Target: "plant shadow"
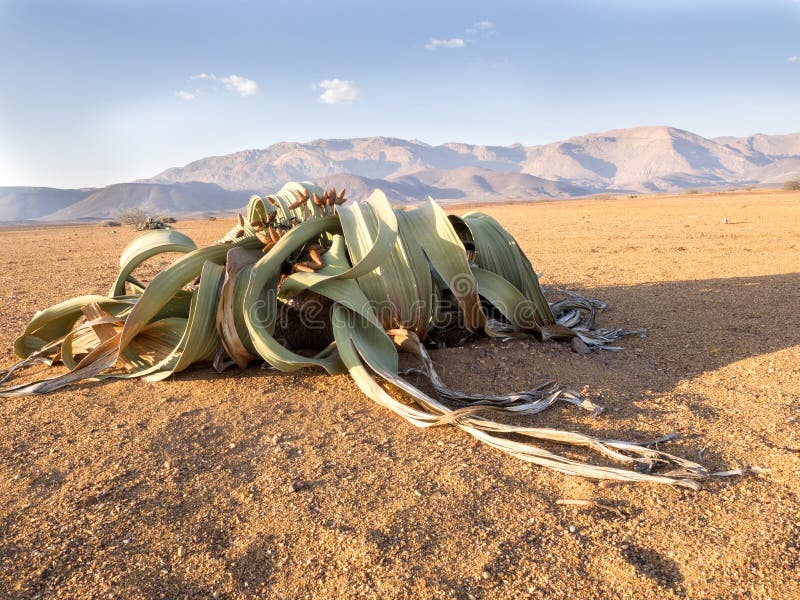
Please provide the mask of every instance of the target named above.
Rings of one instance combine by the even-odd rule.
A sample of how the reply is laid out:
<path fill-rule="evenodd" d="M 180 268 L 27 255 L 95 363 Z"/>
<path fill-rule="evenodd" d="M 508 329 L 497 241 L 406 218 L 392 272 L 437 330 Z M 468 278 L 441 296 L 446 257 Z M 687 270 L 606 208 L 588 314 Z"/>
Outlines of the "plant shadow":
<path fill-rule="evenodd" d="M 609 310 L 598 319 L 601 326 L 641 327 L 647 330 L 647 337 L 640 341 L 635 338 L 624 339 L 621 344 L 626 349 L 617 356 L 630 358 L 631 352 L 656 367 L 658 391 L 670 391 L 680 381 L 722 368 L 744 359 L 777 352 L 800 344 L 800 272 L 780 275 L 647 283 L 631 286 L 609 286 L 576 291 L 609 302 Z"/>

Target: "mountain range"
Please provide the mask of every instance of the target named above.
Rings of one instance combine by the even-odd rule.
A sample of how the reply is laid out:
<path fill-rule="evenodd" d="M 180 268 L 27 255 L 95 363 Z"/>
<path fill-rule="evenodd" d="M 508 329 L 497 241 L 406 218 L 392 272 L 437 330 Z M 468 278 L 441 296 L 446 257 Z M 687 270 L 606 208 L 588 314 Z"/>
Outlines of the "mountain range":
<path fill-rule="evenodd" d="M 280 188 L 288 180 L 312 180 L 324 186 L 346 187 L 350 198 L 359 200 L 379 187 L 396 203 L 415 202 L 429 196 L 444 202 L 473 202 L 570 197 L 597 194 L 677 192 L 690 188 L 720 189 L 735 186 L 775 186 L 800 175 L 800 134 L 707 138 L 670 126 L 628 128 L 590 134 L 540 146 L 493 146 L 450 143 L 434 146 L 419 141 L 382 137 L 316 140 L 309 142 L 280 142 L 265 148 L 200 159 L 181 167 L 170 168 L 146 180 L 109 186 L 99 189 L 60 190 L 52 188 L 0 187 L 0 220 L 37 219 L 51 221 L 112 217 L 129 208 L 139 208 L 151 214 L 178 214 L 232 211 L 244 205 L 251 193 L 265 194 Z"/>

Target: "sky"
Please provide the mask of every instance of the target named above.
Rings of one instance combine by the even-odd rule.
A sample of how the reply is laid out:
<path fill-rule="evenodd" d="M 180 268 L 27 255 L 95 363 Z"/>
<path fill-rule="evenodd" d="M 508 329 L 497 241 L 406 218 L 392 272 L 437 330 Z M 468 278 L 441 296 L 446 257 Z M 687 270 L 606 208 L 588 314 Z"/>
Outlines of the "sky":
<path fill-rule="evenodd" d="M 707 136 L 800 132 L 800 0 L 575 0 L 337 1 L 0 0 L 0 185 L 93 187 L 148 177 L 199 158 L 266 146 L 276 142 L 383 135 L 437 144 L 454 141 L 482 144 L 543 144 L 591 132 L 645 125 L 669 125 Z"/>

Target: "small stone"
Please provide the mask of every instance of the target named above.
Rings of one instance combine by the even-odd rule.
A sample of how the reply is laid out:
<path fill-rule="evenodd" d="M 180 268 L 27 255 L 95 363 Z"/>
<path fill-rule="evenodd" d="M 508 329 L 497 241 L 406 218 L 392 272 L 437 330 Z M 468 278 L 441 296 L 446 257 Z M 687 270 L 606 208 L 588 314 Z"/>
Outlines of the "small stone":
<path fill-rule="evenodd" d="M 572 338 L 571 343 L 572 350 L 577 353 L 581 355 L 586 355 L 591 353 L 591 348 L 582 340 L 577 336 Z"/>
<path fill-rule="evenodd" d="M 86 495 L 80 502 L 80 504 L 85 507 L 91 506 L 99 502 L 99 498 L 95 495 Z"/>
<path fill-rule="evenodd" d="M 229 446 L 230 449 L 234 449 L 236 446 L 236 444 L 234 443 L 230 443 Z"/>
<path fill-rule="evenodd" d="M 178 558 L 183 558 L 185 554 L 185 550 L 183 546 L 179 546 L 177 549 L 177 554 Z"/>
<path fill-rule="evenodd" d="M 576 527 L 574 525 L 570 525 L 569 528 L 569 532 L 574 534 L 575 532 L 576 534 Z"/>
<path fill-rule="evenodd" d="M 294 492 L 298 492 L 307 487 L 307 483 L 304 481 L 300 479 L 295 479 L 291 484 L 290 489 Z"/>
<path fill-rule="evenodd" d="M 721 222 L 723 224 L 728 224 L 729 222 L 727 218 L 723 218 Z"/>
<path fill-rule="evenodd" d="M 491 574 L 489 570 L 485 569 L 481 572 L 481 576 L 484 580 L 488 580 L 491 576 Z"/>
<path fill-rule="evenodd" d="M 170 469 L 172 465 L 171 464 L 169 460 L 168 460 L 164 462 L 163 465 L 165 469 Z"/>

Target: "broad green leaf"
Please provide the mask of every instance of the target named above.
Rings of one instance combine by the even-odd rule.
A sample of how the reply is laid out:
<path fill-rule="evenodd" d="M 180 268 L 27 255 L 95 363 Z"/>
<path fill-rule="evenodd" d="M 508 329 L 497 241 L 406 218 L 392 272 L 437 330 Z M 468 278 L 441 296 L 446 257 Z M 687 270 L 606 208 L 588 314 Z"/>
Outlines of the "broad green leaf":
<path fill-rule="evenodd" d="M 421 249 L 431 266 L 433 272 L 457 299 L 463 314 L 465 328 L 471 331 L 484 329 L 486 325 L 486 317 L 482 310 L 475 281 L 466 258 L 466 251 L 443 210 L 429 198 L 420 208 L 408 211 L 404 215 L 404 222 L 407 229 L 409 238 L 413 239 L 413 244 Z"/>
<path fill-rule="evenodd" d="M 109 293 L 110 298 L 125 294 L 125 284 L 134 270 L 145 261 L 161 253 L 174 252 L 187 253 L 197 249 L 195 243 L 186 235 L 176 230 L 168 229 L 149 231 L 138 236 L 131 241 L 123 251 L 120 257 L 120 271 Z M 137 281 L 137 287 L 142 286 Z"/>
<path fill-rule="evenodd" d="M 537 320 L 540 326 L 552 325 L 555 321 L 540 287 L 538 278 L 529 260 L 522 251 L 514 238 L 493 218 L 481 212 L 471 212 L 462 216 L 463 222 L 468 226 L 475 244 L 477 266 L 501 276 L 517 288 L 535 307 Z"/>

